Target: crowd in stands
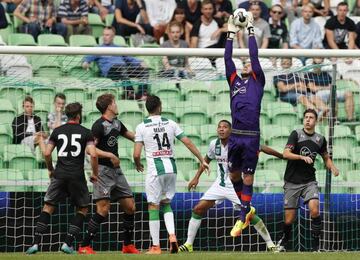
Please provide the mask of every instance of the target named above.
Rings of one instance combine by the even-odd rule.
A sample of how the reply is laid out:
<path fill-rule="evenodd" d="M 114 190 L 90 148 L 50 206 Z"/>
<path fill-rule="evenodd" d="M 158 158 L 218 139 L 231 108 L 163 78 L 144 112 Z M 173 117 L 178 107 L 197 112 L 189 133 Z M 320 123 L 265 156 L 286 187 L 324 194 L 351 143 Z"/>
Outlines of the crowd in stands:
<path fill-rule="evenodd" d="M 3 0 L 0 9 L 0 28 L 5 28 L 8 24 L 4 15 L 5 11 L 21 20 L 22 24 L 18 30 L 32 34 L 36 41 L 39 34 L 44 33 L 60 34 L 68 41 L 70 34 L 91 34 L 91 28 L 88 18 L 88 13 L 97 13 L 105 23 L 108 18 L 112 19 L 111 24 L 115 29 L 116 34 L 127 38 L 134 35 L 147 35 L 154 38 L 157 43 L 161 44 L 169 38 L 169 26 L 172 21 L 178 21 L 181 25 L 181 39 L 186 41 L 191 48 L 224 47 L 224 33 L 226 29 L 225 25 L 228 18 L 237 7 L 245 8 L 253 13 L 255 20 L 255 32 L 260 48 L 346 48 L 359 48 L 360 42 L 360 23 L 350 18 L 360 16 L 360 1 L 357 0 L 350 10 L 347 2 L 339 2 L 336 8 L 330 8 L 330 0 L 307 0 L 297 1 L 273 0 L 270 7 L 261 0 L 239 0 L 235 1 L 225 0 L 103 0 L 61 0 L 57 1 L 43 0 Z M 239 33 L 238 38 L 239 47 L 246 47 L 246 34 Z M 326 17 L 325 34 L 323 31 L 315 17 Z"/>

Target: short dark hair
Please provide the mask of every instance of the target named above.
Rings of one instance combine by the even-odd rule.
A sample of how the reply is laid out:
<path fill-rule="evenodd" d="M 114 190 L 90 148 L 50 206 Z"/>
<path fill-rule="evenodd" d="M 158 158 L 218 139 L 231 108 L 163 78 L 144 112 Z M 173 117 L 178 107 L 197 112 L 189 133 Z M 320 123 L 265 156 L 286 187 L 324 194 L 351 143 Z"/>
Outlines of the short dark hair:
<path fill-rule="evenodd" d="M 232 125 L 228 120 L 224 119 L 223 119 L 219 121 L 218 124 L 219 126 L 220 123 L 224 123 L 228 124 L 229 128 L 233 127 L 232 126 Z"/>
<path fill-rule="evenodd" d="M 110 30 L 114 32 L 115 34 L 115 30 L 114 27 L 110 26 L 106 26 L 105 28 L 104 26 L 104 30 Z"/>
<path fill-rule="evenodd" d="M 152 96 L 148 96 L 145 105 L 147 110 L 150 114 L 155 112 L 161 105 L 161 101 L 159 97 L 154 95 L 150 95 Z"/>
<path fill-rule="evenodd" d="M 35 103 L 32 97 L 30 96 L 26 96 L 23 101 L 23 106 L 25 102 L 31 102 L 29 103 L 34 104 Z"/>
<path fill-rule="evenodd" d="M 56 93 L 55 97 L 54 98 L 54 103 L 56 100 L 56 98 L 59 98 L 63 100 L 66 100 L 66 98 L 65 94 L 61 93 Z"/>
<path fill-rule="evenodd" d="M 79 102 L 75 102 L 73 103 L 69 103 L 65 108 L 65 113 L 69 120 L 74 119 L 79 115 L 81 118 L 82 112 L 82 106 Z"/>
<path fill-rule="evenodd" d="M 349 6 L 348 3 L 343 1 L 344 2 L 341 2 L 337 4 L 337 8 L 341 6 L 347 6 L 348 7 Z"/>
<path fill-rule="evenodd" d="M 303 114 L 304 118 L 307 113 L 311 113 L 315 115 L 315 119 L 318 119 L 318 116 L 317 112 L 313 109 L 309 108 L 305 110 Z"/>
<path fill-rule="evenodd" d="M 101 95 L 97 98 L 96 105 L 97 108 L 103 115 L 107 109 L 109 105 L 111 105 L 114 100 L 115 100 L 115 96 L 112 94 L 109 93 Z"/>

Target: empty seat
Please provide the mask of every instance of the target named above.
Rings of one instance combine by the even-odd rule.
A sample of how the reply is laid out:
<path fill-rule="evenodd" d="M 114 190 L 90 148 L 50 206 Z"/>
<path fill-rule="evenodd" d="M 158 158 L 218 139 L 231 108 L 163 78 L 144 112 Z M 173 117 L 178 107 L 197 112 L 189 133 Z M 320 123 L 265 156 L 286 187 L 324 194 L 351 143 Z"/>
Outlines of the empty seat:
<path fill-rule="evenodd" d="M 213 140 L 217 138 L 217 125 L 215 124 L 205 124 L 200 126 L 200 135 L 204 143 L 209 144 L 211 140 Z"/>
<path fill-rule="evenodd" d="M 288 127 L 274 124 L 270 124 L 272 125 L 265 125 L 261 127 L 261 135 L 264 139 L 267 144 L 271 146 L 285 147 L 286 144 L 289 136 L 291 132 Z"/>
<path fill-rule="evenodd" d="M 98 46 L 94 37 L 90 35 L 71 35 L 69 39 L 69 42 L 70 46 L 77 47 L 93 47 Z"/>
<path fill-rule="evenodd" d="M 105 25 L 108 26 L 112 27 L 112 25 L 114 18 L 114 14 L 107 14 L 105 18 Z"/>
<path fill-rule="evenodd" d="M 27 146 L 22 144 L 18 145 L 10 144 L 11 145 L 6 145 L 4 148 L 4 162 L 8 163 L 9 167 L 14 169 L 25 170 L 34 169 L 38 168 L 38 164 L 36 159 L 30 148 Z"/>
<path fill-rule="evenodd" d="M 0 58 L 0 66 L 2 73 L 9 77 L 16 77 L 19 81 L 19 78 L 26 79 L 28 79 L 32 77 L 33 69 L 32 71 L 32 66 L 28 63 L 27 58 L 23 55 L 14 55 L 10 54 L 10 55 L 6 54 L 8 55 L 1 55 Z"/>
<path fill-rule="evenodd" d="M 92 30 L 92 35 L 96 38 L 102 36 L 105 25 L 102 21 L 100 16 L 98 14 L 92 13 L 88 13 L 88 22 Z"/>
<path fill-rule="evenodd" d="M 333 139 L 333 144 L 336 146 L 341 146 L 348 150 L 346 151 L 349 153 L 351 152 L 352 148 L 357 146 L 357 142 L 356 137 L 352 134 L 351 130 L 348 126 L 340 125 L 336 125 L 334 126 Z M 325 128 L 325 137 L 328 138 L 329 136 L 329 128 Z"/>
<path fill-rule="evenodd" d="M 144 113 L 140 109 L 137 101 L 123 100 L 116 102 L 118 103 L 119 119 L 126 125 L 131 125 L 135 129 L 137 125 L 143 121 L 144 117 Z"/>
<path fill-rule="evenodd" d="M 12 104 L 15 109 L 19 103 L 20 104 L 22 105 L 22 102 L 20 102 L 24 99 L 26 92 L 27 91 L 23 88 L 25 87 L 17 86 L 1 86 L 0 91 L 0 98 L 9 100 Z"/>
<path fill-rule="evenodd" d="M 198 129 L 201 125 L 209 123 L 208 122 L 208 114 L 206 113 L 206 109 L 202 108 L 200 103 L 195 104 L 194 102 L 190 101 L 186 102 L 183 102 L 183 107 L 181 110 L 177 111 L 180 116 L 180 119 L 181 123 L 190 125 L 194 125 L 198 127 Z"/>
<path fill-rule="evenodd" d="M 182 91 L 183 91 L 186 98 L 186 100 L 193 100 L 197 102 L 207 102 L 211 100 L 212 99 L 212 95 L 210 87 L 210 81 L 209 83 L 200 81 L 190 81 L 185 83 L 181 83 Z"/>
<path fill-rule="evenodd" d="M 271 102 L 273 103 L 268 103 L 266 107 L 267 114 L 271 117 L 273 125 L 274 124 L 289 126 L 289 127 L 298 124 L 298 119 L 297 114 L 296 114 L 292 105 L 288 103 L 282 102 Z"/>
<path fill-rule="evenodd" d="M 31 34 L 21 33 L 13 33 L 15 34 L 10 34 L 8 37 L 8 45 L 23 46 L 35 46 L 37 45 L 32 35 Z"/>
<path fill-rule="evenodd" d="M 202 140 L 198 129 L 196 126 L 190 125 L 180 125 L 180 126 L 183 130 L 185 135 L 190 138 L 193 143 L 197 146 L 200 146 L 202 144 Z"/>
<path fill-rule="evenodd" d="M 0 127 L 0 155 L 2 155 L 4 151 L 4 146 L 12 143 L 12 130 L 10 124 L 1 124 Z"/>
<path fill-rule="evenodd" d="M 55 98 L 55 88 L 50 86 L 38 86 L 40 87 L 35 87 L 31 89 L 31 95 L 33 98 L 35 102 L 35 108 L 40 102 L 48 111 L 52 107 L 54 96 Z"/>
<path fill-rule="evenodd" d="M 164 82 L 154 82 L 152 86 L 152 90 L 154 94 L 158 96 L 160 99 L 165 100 L 168 102 L 175 102 L 180 101 L 181 97 L 181 93 L 179 89 L 176 85 L 176 82 L 168 81 Z"/>
<path fill-rule="evenodd" d="M 9 99 L 0 99 L 0 114 L 1 122 L 10 124 L 16 115 L 16 111 L 13 106 Z"/>
<path fill-rule="evenodd" d="M 195 74 L 195 75 L 194 79 L 199 80 L 213 80 L 217 78 L 217 74 L 216 70 L 212 65 L 209 59 L 207 58 L 194 57 L 190 57 L 189 59 L 189 63 L 192 70 Z"/>
<path fill-rule="evenodd" d="M 124 47 L 128 47 L 127 43 L 126 42 L 125 38 L 119 35 L 115 35 L 113 41 L 114 44 L 120 46 Z M 102 45 L 103 43 L 103 36 L 100 36 L 99 39 L 99 45 Z"/>
<path fill-rule="evenodd" d="M 67 45 L 64 39 L 61 35 L 53 34 L 40 34 L 38 37 L 38 44 L 41 46 L 67 46 Z"/>
<path fill-rule="evenodd" d="M 0 181 L 4 182 L 2 186 L 1 184 L 0 187 L 1 191 L 6 191 L 8 192 L 12 191 L 21 192 L 28 191 L 28 189 L 26 185 L 25 184 L 25 178 L 22 171 L 15 169 L 8 169 L 4 168 L 6 169 L 0 169 Z"/>

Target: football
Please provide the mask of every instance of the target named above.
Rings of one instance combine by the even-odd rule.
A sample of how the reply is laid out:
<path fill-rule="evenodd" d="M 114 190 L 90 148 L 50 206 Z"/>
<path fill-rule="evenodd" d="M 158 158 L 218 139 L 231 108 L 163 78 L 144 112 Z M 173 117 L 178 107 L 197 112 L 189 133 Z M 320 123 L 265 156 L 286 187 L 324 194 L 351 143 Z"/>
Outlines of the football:
<path fill-rule="evenodd" d="M 245 9 L 241 8 L 239 8 L 235 10 L 233 14 L 233 21 L 234 25 L 239 26 L 243 28 L 247 26 L 248 22 L 248 13 Z"/>

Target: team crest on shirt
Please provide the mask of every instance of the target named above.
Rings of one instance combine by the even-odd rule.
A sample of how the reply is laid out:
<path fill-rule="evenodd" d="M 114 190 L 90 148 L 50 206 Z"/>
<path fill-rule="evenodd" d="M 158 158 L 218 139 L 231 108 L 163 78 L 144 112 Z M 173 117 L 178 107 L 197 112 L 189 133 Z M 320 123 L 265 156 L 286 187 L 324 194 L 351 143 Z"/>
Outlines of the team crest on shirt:
<path fill-rule="evenodd" d="M 111 147 L 115 146 L 117 143 L 117 138 L 113 136 L 112 136 L 108 139 L 107 144 L 110 148 Z"/>
<path fill-rule="evenodd" d="M 305 146 L 301 148 L 300 151 L 300 155 L 307 156 L 313 159 L 313 161 L 316 157 L 317 153 L 315 152 L 311 152 L 311 150 L 307 147 Z"/>

